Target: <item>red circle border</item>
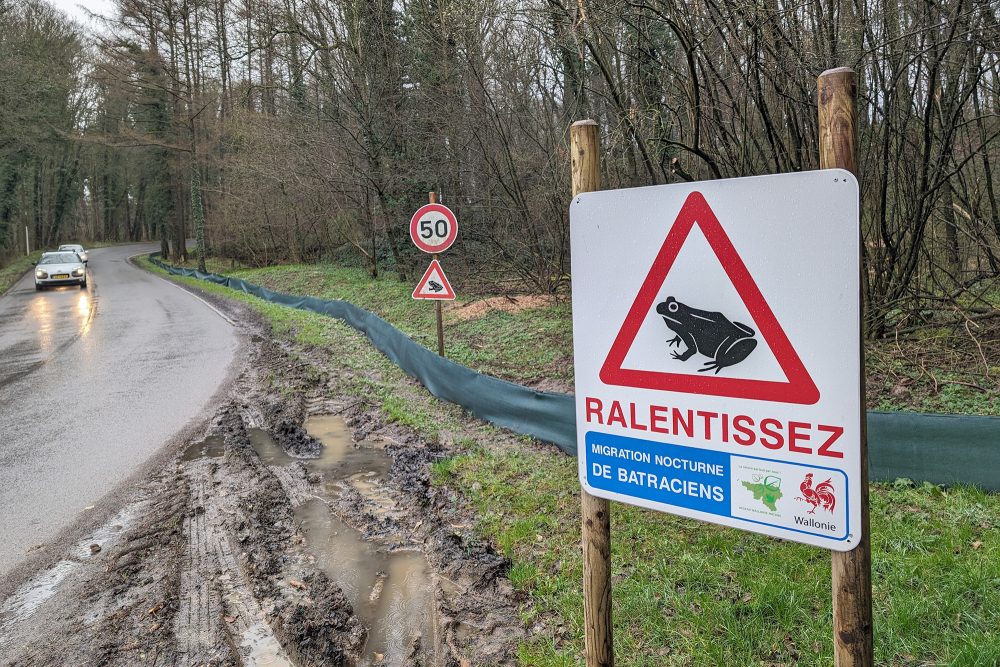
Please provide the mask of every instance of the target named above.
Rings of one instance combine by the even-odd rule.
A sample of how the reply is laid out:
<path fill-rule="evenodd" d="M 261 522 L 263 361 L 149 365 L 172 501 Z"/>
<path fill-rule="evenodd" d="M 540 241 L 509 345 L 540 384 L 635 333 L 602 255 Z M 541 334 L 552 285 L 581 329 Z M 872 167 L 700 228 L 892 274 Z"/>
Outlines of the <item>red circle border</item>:
<path fill-rule="evenodd" d="M 411 218 L 410 225 L 410 235 L 413 242 L 419 249 L 427 253 L 434 254 L 442 252 L 446 250 L 452 246 L 457 237 L 458 231 L 458 223 L 457 218 L 452 210 L 443 204 L 426 204 L 418 209 Z M 422 241 L 417 232 L 417 226 L 420 219 L 424 214 L 431 211 L 438 212 L 446 217 L 450 223 L 450 234 L 445 238 L 445 242 L 438 246 L 431 246 Z"/>

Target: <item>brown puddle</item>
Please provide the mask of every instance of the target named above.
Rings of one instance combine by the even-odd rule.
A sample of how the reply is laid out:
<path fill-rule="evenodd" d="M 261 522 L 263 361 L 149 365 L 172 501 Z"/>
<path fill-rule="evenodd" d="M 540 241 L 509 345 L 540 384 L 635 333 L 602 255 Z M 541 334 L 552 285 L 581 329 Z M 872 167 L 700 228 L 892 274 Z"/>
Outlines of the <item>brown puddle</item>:
<path fill-rule="evenodd" d="M 368 636 L 360 664 L 401 665 L 413 654 L 436 658 L 435 613 L 433 599 L 433 582 L 423 554 L 416 551 L 385 551 L 376 544 L 364 541 L 359 532 L 342 522 L 332 514 L 324 501 L 317 499 L 296 507 L 295 516 L 307 540 L 307 547 L 316 557 L 318 565 L 342 590 L 368 631 Z"/>
<path fill-rule="evenodd" d="M 369 634 L 358 665 L 402 666 L 409 658 L 420 656 L 429 665 L 440 664 L 440 654 L 434 598 L 434 578 L 421 551 L 391 551 L 376 542 L 365 541 L 360 533 L 336 517 L 324 500 L 318 498 L 295 507 L 294 516 L 306 539 L 307 548 L 325 574 L 341 588 Z M 379 514 L 389 497 L 380 480 L 389 470 L 391 461 L 381 448 L 370 446 L 355 447 L 346 423 L 338 416 L 313 417 L 304 424 L 306 431 L 326 446 L 317 459 L 300 459 L 289 456 L 264 430 L 247 431 L 254 449 L 266 464 L 282 466 L 301 460 L 311 472 L 321 473 L 326 494 L 334 500 L 348 484 L 375 503 Z"/>
<path fill-rule="evenodd" d="M 224 456 L 225 446 L 224 439 L 220 436 L 209 436 L 203 440 L 193 443 L 186 449 L 181 458 L 182 461 L 186 462 L 201 458 L 218 458 Z"/>
<path fill-rule="evenodd" d="M 309 434 L 323 443 L 324 447 L 318 458 L 301 458 L 292 456 L 276 443 L 268 432 L 258 429 L 248 429 L 248 435 L 251 445 L 264 463 L 268 465 L 282 466 L 297 462 L 304 462 L 311 472 L 322 473 L 329 490 L 339 493 L 346 481 L 353 476 L 375 474 L 381 476 L 388 472 L 391 462 L 381 449 L 354 446 L 349 429 L 340 417 L 317 417 L 307 420 L 304 426 Z"/>

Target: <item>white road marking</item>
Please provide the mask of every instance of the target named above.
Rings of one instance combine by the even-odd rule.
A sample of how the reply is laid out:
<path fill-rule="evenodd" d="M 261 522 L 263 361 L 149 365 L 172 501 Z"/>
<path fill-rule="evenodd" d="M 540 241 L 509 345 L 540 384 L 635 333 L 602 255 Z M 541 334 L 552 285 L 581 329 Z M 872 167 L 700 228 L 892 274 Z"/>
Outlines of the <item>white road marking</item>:
<path fill-rule="evenodd" d="M 157 273 L 150 271 L 151 274 L 161 279 L 165 282 L 173 287 L 182 291 L 194 298 L 200 301 L 218 315 L 231 326 L 235 327 L 236 323 L 212 304 L 203 298 L 179 285 L 171 280 Z M 137 257 L 149 254 L 147 253 L 139 253 L 129 257 L 129 261 L 134 264 L 133 260 Z"/>

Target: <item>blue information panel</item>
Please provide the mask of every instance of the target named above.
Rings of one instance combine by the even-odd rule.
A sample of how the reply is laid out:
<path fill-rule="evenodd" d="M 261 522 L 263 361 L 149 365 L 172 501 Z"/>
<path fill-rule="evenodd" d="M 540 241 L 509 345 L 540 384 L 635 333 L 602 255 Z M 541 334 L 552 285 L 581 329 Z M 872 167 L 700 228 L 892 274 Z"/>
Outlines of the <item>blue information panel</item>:
<path fill-rule="evenodd" d="M 591 431 L 586 438 L 588 469 L 588 480 L 591 486 L 624 495 L 641 497 L 656 502 L 724 516 L 730 516 L 730 454 L 595 432 Z"/>
<path fill-rule="evenodd" d="M 850 534 L 848 477 L 841 470 L 677 445 L 593 431 L 588 431 L 585 438 L 588 486 L 624 497 L 638 498 L 670 508 L 672 512 L 696 517 L 698 512 L 728 519 L 720 523 L 751 523 L 837 541 L 845 541 Z"/>

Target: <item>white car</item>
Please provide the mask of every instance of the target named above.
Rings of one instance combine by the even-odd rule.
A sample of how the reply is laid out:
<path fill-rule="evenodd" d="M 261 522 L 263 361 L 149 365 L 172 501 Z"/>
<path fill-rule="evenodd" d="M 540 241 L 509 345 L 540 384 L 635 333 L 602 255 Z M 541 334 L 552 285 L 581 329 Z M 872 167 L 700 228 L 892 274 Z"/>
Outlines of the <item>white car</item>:
<path fill-rule="evenodd" d="M 85 264 L 89 262 L 88 253 L 82 245 L 74 244 L 65 244 L 58 247 L 58 251 L 62 251 L 75 252 Z"/>
<path fill-rule="evenodd" d="M 87 266 L 75 252 L 57 252 L 44 253 L 37 264 L 35 270 L 35 286 L 38 291 L 50 286 L 67 285 L 77 284 L 82 288 L 87 288 Z"/>

